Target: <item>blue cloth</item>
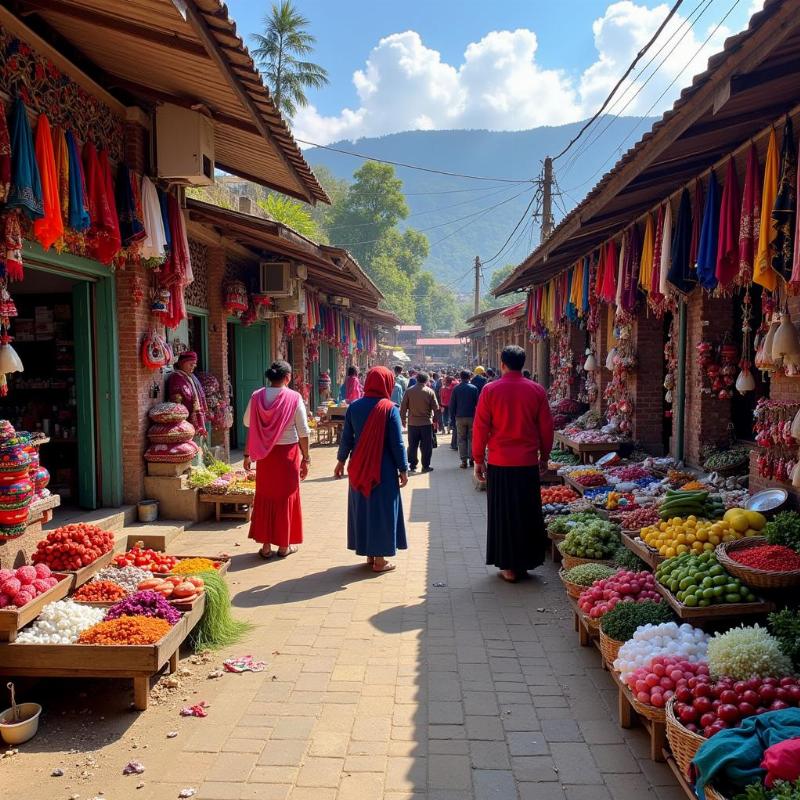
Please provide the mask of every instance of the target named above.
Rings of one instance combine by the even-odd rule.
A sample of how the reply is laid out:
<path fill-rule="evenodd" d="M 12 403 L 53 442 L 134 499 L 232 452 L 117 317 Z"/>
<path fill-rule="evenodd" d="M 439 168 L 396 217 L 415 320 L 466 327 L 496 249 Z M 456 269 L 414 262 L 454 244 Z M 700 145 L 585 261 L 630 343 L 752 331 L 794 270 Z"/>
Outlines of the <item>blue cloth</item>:
<path fill-rule="evenodd" d="M 409 389 L 416 385 L 417 381 L 416 377 L 412 377 L 409 381 L 407 387 L 407 389 Z"/>
<path fill-rule="evenodd" d="M 36 159 L 33 138 L 25 106 L 21 98 L 17 97 L 14 103 L 8 123 L 12 161 L 10 186 L 6 204 L 8 208 L 19 208 L 32 220 L 43 218 L 44 213 L 40 173 Z"/>
<path fill-rule="evenodd" d="M 144 238 L 146 234 L 142 221 L 139 219 L 131 181 L 134 177 L 123 161 L 119 163 L 116 187 L 116 199 L 121 237 L 123 245 L 128 246 Z"/>
<path fill-rule="evenodd" d="M 345 402 L 346 396 L 346 383 L 341 383 L 338 393 L 338 402 L 341 403 Z"/>
<path fill-rule="evenodd" d="M 466 382 L 460 382 L 454 389 L 450 399 L 449 411 L 451 419 L 474 417 L 479 395 L 479 388 L 472 383 Z"/>
<path fill-rule="evenodd" d="M 404 393 L 403 388 L 401 384 L 396 381 L 391 394 L 391 400 L 395 405 L 399 407 L 402 401 Z"/>
<path fill-rule="evenodd" d="M 78 232 L 84 232 L 89 229 L 91 222 L 85 191 L 81 158 L 77 143 L 71 130 L 67 130 L 66 137 L 68 156 L 68 190 L 69 196 L 68 227 Z"/>
<path fill-rule="evenodd" d="M 726 786 L 730 784 L 741 791 L 749 784 L 762 781 L 767 773 L 760 766 L 764 751 L 771 746 L 785 740 L 800 737 L 800 708 L 790 708 L 777 711 L 769 712 L 744 719 L 739 727 L 720 731 L 701 745 L 691 764 L 696 773 L 695 790 L 699 800 L 705 800 L 705 786 L 719 781 Z"/>
<path fill-rule="evenodd" d="M 348 501 L 347 547 L 362 556 L 385 557 L 395 555 L 397 549 L 407 549 L 406 533 L 397 473 L 409 470 L 404 447 L 399 409 L 394 408 L 388 418 L 381 464 L 381 481 L 367 497 L 350 487 Z M 345 461 L 353 452 L 370 413 L 378 402 L 378 398 L 365 397 L 351 403 L 346 413 L 338 455 L 338 461 Z"/>
<path fill-rule="evenodd" d="M 700 283 L 706 290 L 713 290 L 717 284 L 716 271 L 719 218 L 719 191 L 717 181 L 713 169 L 710 175 L 697 256 L 697 276 Z"/>
<path fill-rule="evenodd" d="M 167 193 L 161 189 L 158 189 L 158 194 L 166 242 L 166 250 L 168 254 L 171 250 L 172 244 L 172 233 L 169 224 L 169 210 L 168 205 L 169 199 Z"/>
<path fill-rule="evenodd" d="M 479 393 L 489 380 L 482 375 L 476 375 L 471 379 L 471 384 L 477 388 Z"/>

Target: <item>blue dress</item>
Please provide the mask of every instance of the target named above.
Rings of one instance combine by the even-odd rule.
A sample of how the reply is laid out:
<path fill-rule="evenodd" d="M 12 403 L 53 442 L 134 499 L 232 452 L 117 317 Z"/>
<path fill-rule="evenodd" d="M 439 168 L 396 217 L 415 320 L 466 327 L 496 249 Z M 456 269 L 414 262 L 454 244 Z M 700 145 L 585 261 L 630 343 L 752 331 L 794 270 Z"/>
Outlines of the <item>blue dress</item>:
<path fill-rule="evenodd" d="M 348 540 L 347 547 L 362 556 L 383 557 L 395 555 L 397 549 L 407 549 L 406 534 L 398 478 L 398 472 L 409 470 L 402 435 L 402 430 L 399 410 L 394 407 L 387 421 L 384 446 L 381 464 L 381 481 L 367 497 L 350 487 L 348 501 Z M 339 461 L 344 462 L 353 452 L 369 415 L 379 399 L 365 397 L 350 404 L 346 413 L 338 456 Z"/>

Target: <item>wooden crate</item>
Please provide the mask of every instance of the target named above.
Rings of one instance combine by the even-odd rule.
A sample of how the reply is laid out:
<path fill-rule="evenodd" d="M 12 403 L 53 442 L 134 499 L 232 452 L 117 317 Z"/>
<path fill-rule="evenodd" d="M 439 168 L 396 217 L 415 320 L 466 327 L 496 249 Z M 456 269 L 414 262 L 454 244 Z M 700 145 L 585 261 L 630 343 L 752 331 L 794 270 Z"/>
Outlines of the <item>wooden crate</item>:
<path fill-rule="evenodd" d="M 647 564 L 651 569 L 655 570 L 664 559 L 658 552 L 646 545 L 638 536 L 638 532 L 622 530 L 621 540 L 624 546 L 631 551 Z"/>
<path fill-rule="evenodd" d="M 618 710 L 620 727 L 627 729 L 632 727 L 638 722 L 644 727 L 650 737 L 650 760 L 661 762 L 665 760 L 664 751 L 667 745 L 666 732 L 666 724 L 664 719 L 654 719 L 638 709 L 630 689 L 626 686 L 617 672 L 613 670 L 608 670 L 618 688 Z M 654 713 L 660 710 L 653 709 Z"/>
<path fill-rule="evenodd" d="M 580 609 L 577 604 L 577 600 L 567 595 L 566 598 L 573 611 L 574 619 L 573 617 L 574 628 L 578 633 L 580 646 L 589 646 L 596 642 L 599 651 L 599 626 L 594 626 L 590 624 L 589 619 Z"/>
<path fill-rule="evenodd" d="M 129 678 L 133 680 L 134 706 L 139 710 L 147 709 L 150 678 L 169 664 L 169 673 L 176 671 L 180 646 L 201 617 L 205 606 L 205 595 L 198 603 L 176 623 L 164 637 L 155 644 L 139 646 L 113 646 L 73 644 L 65 645 L 47 645 L 10 643 L 0 645 L 0 674 L 22 677 Z"/>
<path fill-rule="evenodd" d="M 655 587 L 680 619 L 698 623 L 722 618 L 765 615 L 775 609 L 774 603 L 762 600 L 750 603 L 728 603 L 714 604 L 704 607 L 689 607 L 678 601 L 669 589 L 657 582 Z"/>
<path fill-rule="evenodd" d="M 203 494 L 201 493 L 199 497 L 200 502 L 215 505 L 215 520 L 220 521 L 224 519 L 238 519 L 249 521 L 251 517 L 254 499 L 255 495 L 233 494 Z M 233 506 L 232 510 L 225 510 L 224 506 Z"/>
<path fill-rule="evenodd" d="M 231 560 L 230 556 L 224 555 L 210 556 L 212 555 L 198 554 L 183 555 L 177 554 L 169 554 L 180 560 L 184 560 L 190 558 L 206 558 L 220 564 L 219 568 L 217 570 L 220 575 L 223 576 L 227 573 L 230 566 Z"/>
<path fill-rule="evenodd" d="M 59 582 L 53 587 L 19 609 L 12 609 L 8 608 L 0 609 L 0 642 L 13 642 L 16 638 L 18 631 L 31 622 L 37 617 L 46 604 L 65 598 L 70 591 L 73 580 L 73 575 L 64 573 L 52 573 L 55 577 L 59 578 Z"/>
<path fill-rule="evenodd" d="M 78 570 L 64 570 L 65 574 L 73 576 L 73 581 L 71 589 L 73 591 L 91 579 L 99 571 L 110 564 L 116 554 L 114 547 L 111 550 L 101 556 L 93 562 L 85 566 Z"/>

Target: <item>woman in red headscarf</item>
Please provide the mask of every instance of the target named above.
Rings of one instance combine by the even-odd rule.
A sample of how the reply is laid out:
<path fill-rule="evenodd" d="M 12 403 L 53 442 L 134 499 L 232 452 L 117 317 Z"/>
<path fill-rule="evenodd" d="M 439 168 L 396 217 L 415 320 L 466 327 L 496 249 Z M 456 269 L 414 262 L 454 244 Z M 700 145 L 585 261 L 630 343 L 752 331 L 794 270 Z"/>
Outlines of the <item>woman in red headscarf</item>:
<path fill-rule="evenodd" d="M 364 397 L 350 404 L 347 411 L 334 476 L 343 478 L 346 462 L 349 456 L 348 548 L 367 558 L 367 563 L 376 572 L 390 571 L 396 567 L 386 559 L 396 554 L 397 549 L 406 549 L 407 545 L 400 490 L 407 482 L 408 465 L 402 437 L 402 429 L 399 411 L 390 399 L 394 383 L 394 374 L 384 366 L 369 369 L 364 386 Z"/>

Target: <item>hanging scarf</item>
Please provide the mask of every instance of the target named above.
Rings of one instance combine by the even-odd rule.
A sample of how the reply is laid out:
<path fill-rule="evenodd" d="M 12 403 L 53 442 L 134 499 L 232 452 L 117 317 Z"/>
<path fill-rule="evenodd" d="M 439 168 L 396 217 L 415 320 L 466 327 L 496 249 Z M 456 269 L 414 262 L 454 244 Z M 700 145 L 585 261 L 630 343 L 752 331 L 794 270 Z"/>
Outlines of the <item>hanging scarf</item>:
<path fill-rule="evenodd" d="M 101 166 L 97 150 L 93 142 L 87 142 L 84 147 L 84 162 L 86 186 L 86 194 L 91 224 L 86 236 L 87 249 L 91 256 L 102 263 L 109 265 L 116 251 L 113 247 L 113 237 L 116 221 L 112 219 L 112 211 L 106 191 L 106 181 Z"/>
<path fill-rule="evenodd" d="M 669 293 L 669 282 L 668 277 L 672 262 L 672 252 L 673 232 L 671 202 L 668 200 L 664 209 L 661 239 L 659 278 L 659 294 L 666 299 Z"/>
<path fill-rule="evenodd" d="M 645 230 L 641 250 L 641 258 L 640 262 L 638 283 L 641 290 L 647 294 L 650 293 L 653 276 L 655 236 L 652 215 L 648 212 L 645 223 Z"/>
<path fill-rule="evenodd" d="M 149 177 L 143 176 L 141 189 L 142 201 L 143 225 L 146 237 L 142 240 L 141 251 L 141 257 L 145 259 L 157 259 L 162 262 L 166 255 L 167 241 L 158 193 Z"/>
<path fill-rule="evenodd" d="M 688 294 L 694 287 L 696 280 L 695 276 L 691 269 L 689 258 L 691 244 L 692 220 L 690 196 L 688 190 L 684 188 L 680 201 L 678 215 L 671 243 L 671 265 L 668 271 L 667 278 L 670 284 L 683 294 Z"/>
<path fill-rule="evenodd" d="M 104 149 L 99 154 L 100 169 L 104 181 L 106 198 L 108 202 L 110 217 L 109 221 L 110 229 L 106 252 L 109 264 L 122 248 L 122 241 L 119 224 L 119 218 L 115 200 L 115 190 L 113 177 L 108 155 L 108 151 Z"/>
<path fill-rule="evenodd" d="M 795 148 L 791 118 L 787 114 L 785 122 L 780 162 L 781 166 L 777 193 L 771 216 L 776 232 L 774 243 L 775 248 L 772 263 L 773 269 L 787 281 L 791 278 L 793 263 L 793 254 L 797 198 L 797 153 Z"/>
<path fill-rule="evenodd" d="M 772 265 L 775 252 L 775 240 L 777 233 L 772 213 L 774 207 L 778 189 L 778 175 L 779 169 L 777 143 L 774 129 L 770 134 L 768 149 L 765 163 L 760 210 L 761 216 L 758 246 L 755 259 L 753 281 L 770 291 L 774 291 L 777 284 L 777 275 Z"/>
<path fill-rule="evenodd" d="M 132 182 L 135 180 L 135 175 L 128 168 L 122 160 L 118 166 L 116 193 L 116 200 L 121 240 L 122 244 L 127 247 L 144 239 L 146 235 L 143 224 L 138 215 Z"/>
<path fill-rule="evenodd" d="M 166 239 L 166 244 L 167 256 L 172 249 L 172 234 L 169 221 L 169 197 L 168 193 L 160 189 L 158 189 L 159 200 L 162 218 L 162 226 L 164 230 Z"/>
<path fill-rule="evenodd" d="M 735 279 L 738 270 L 739 256 L 739 213 L 741 208 L 738 181 L 734 159 L 731 157 L 728 163 L 721 203 L 715 274 L 717 281 L 723 289 L 731 285 Z"/>
<path fill-rule="evenodd" d="M 393 373 L 387 367 L 380 366 L 371 368 L 367 375 L 364 388 L 364 397 L 379 398 L 377 403 L 370 412 L 351 455 L 348 470 L 349 487 L 367 497 L 371 495 L 372 490 L 381 483 L 381 465 L 386 436 L 386 426 L 395 406 L 390 400 L 395 381 Z"/>
<path fill-rule="evenodd" d="M 614 302 L 616 307 L 620 309 L 622 302 L 622 295 L 624 279 L 623 272 L 623 266 L 626 255 L 627 245 L 627 238 L 624 234 L 621 238 L 618 256 L 618 261 L 616 273 L 616 289 Z"/>
<path fill-rule="evenodd" d="M 49 122 L 45 114 L 40 114 L 37 124 L 35 147 L 35 155 L 40 171 L 43 207 L 43 216 L 33 222 L 34 235 L 45 251 L 63 237 L 64 231 L 60 199 L 58 166 L 56 162 L 53 147 L 53 140 Z"/>
<path fill-rule="evenodd" d="M 188 245 L 182 214 L 179 203 L 175 195 L 171 194 L 166 195 L 169 218 L 169 226 L 171 233 L 172 246 L 160 274 L 160 287 L 170 290 L 170 298 L 164 324 L 170 328 L 176 328 L 181 321 L 187 317 L 184 295 L 185 286 L 190 283 L 191 267 Z"/>
<path fill-rule="evenodd" d="M 800 215 L 798 215 L 796 222 L 792 273 L 790 282 L 796 292 L 800 281 Z M 798 195 L 800 198 L 800 168 L 797 177 L 797 189 Z M 800 162 L 800 151 L 798 154 L 798 162 Z"/>
<path fill-rule="evenodd" d="M 719 215 L 718 185 L 714 171 L 712 169 L 709 179 L 708 193 L 703 214 L 702 225 L 697 257 L 697 279 L 702 287 L 710 291 L 717 286 L 716 267 Z"/>
<path fill-rule="evenodd" d="M 600 298 L 607 303 L 613 303 L 616 297 L 616 273 L 618 266 L 618 252 L 616 243 L 613 239 L 606 243 L 605 254 L 605 262 L 603 278 L 603 284 L 600 291 Z"/>
<path fill-rule="evenodd" d="M 704 207 L 703 190 L 703 186 L 700 180 L 696 180 L 693 204 L 692 231 L 692 236 L 690 249 L 689 262 L 691 267 L 695 268 L 697 262 L 703 223 L 705 216 L 702 210 Z"/>
<path fill-rule="evenodd" d="M 738 282 L 743 285 L 751 281 L 753 273 L 755 255 L 759 247 L 761 186 L 761 176 L 756 145 L 751 143 L 746 166 L 744 185 L 742 195 L 742 203 L 739 224 L 739 261 Z"/>
<path fill-rule="evenodd" d="M 9 191 L 11 179 L 11 145 L 4 104 L 0 101 L 0 202 L 5 202 Z"/>
<path fill-rule="evenodd" d="M 53 130 L 53 143 L 54 157 L 57 174 L 59 202 L 62 219 L 62 228 L 69 224 L 69 150 L 63 128 L 58 127 Z M 60 245 L 58 241 L 55 245 L 58 249 Z"/>
<path fill-rule="evenodd" d="M 41 218 L 44 214 L 40 174 L 35 155 L 33 139 L 25 106 L 19 97 L 14 101 L 9 125 L 12 159 L 12 167 L 10 187 L 6 201 L 8 208 L 19 208 L 32 220 Z"/>
<path fill-rule="evenodd" d="M 69 197 L 68 227 L 80 233 L 87 231 L 91 224 L 91 219 L 89 214 L 85 179 L 81 160 L 77 143 L 71 131 L 67 130 L 66 139 L 69 161 L 68 165 Z"/>
<path fill-rule="evenodd" d="M 266 388 L 262 387 L 254 392 L 250 399 L 250 415 L 247 439 L 247 452 L 253 460 L 258 461 L 266 458 L 271 452 L 283 432 L 292 421 L 299 405 L 302 400 L 297 392 L 284 387 L 267 407 Z"/>
<path fill-rule="evenodd" d="M 24 277 L 22 253 L 23 238 L 19 212 L 9 211 L 5 216 L 4 224 L 2 253 L 5 263 L 5 274 L 7 279 L 13 281 L 22 281 Z"/>
<path fill-rule="evenodd" d="M 583 272 L 582 276 L 583 282 L 581 310 L 584 316 L 588 315 L 590 308 L 590 299 L 591 261 L 590 256 L 585 256 L 583 264 Z"/>
<path fill-rule="evenodd" d="M 627 239 L 625 250 L 625 259 L 623 267 L 623 281 L 621 303 L 623 311 L 630 313 L 634 311 L 637 299 L 638 276 L 641 248 L 638 226 L 634 224 L 626 233 Z"/>
<path fill-rule="evenodd" d="M 648 300 L 651 307 L 655 310 L 659 307 L 662 299 L 660 288 L 661 282 L 661 257 L 663 245 L 664 219 L 664 207 L 660 205 L 658 213 L 655 229 L 653 252 L 653 270 L 649 296 Z"/>

